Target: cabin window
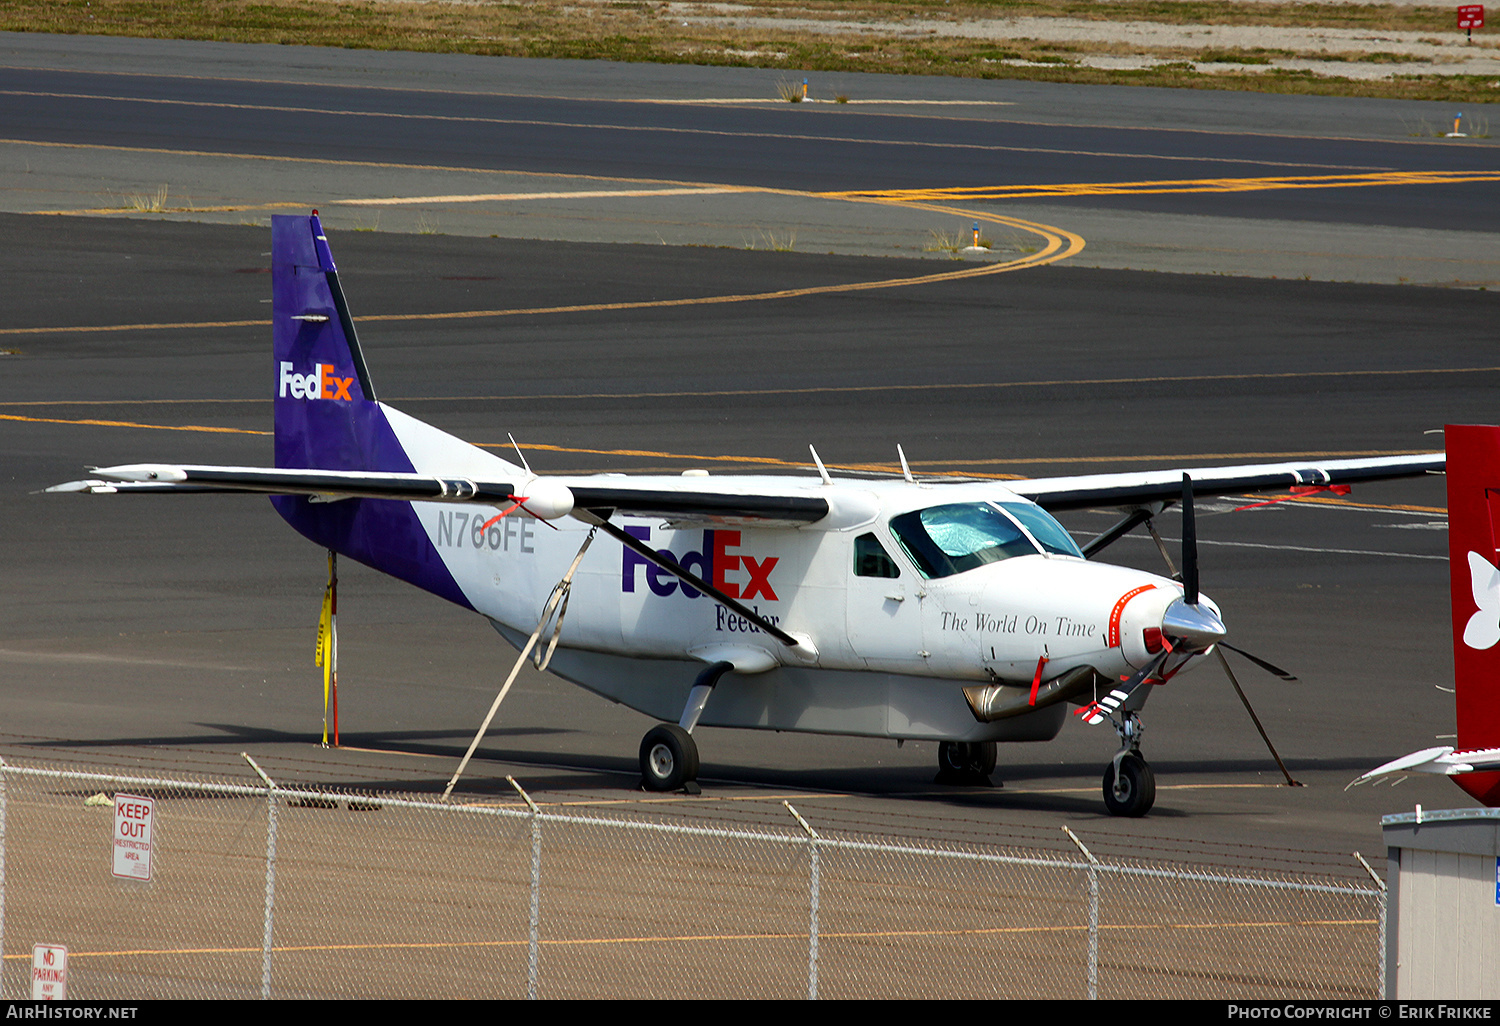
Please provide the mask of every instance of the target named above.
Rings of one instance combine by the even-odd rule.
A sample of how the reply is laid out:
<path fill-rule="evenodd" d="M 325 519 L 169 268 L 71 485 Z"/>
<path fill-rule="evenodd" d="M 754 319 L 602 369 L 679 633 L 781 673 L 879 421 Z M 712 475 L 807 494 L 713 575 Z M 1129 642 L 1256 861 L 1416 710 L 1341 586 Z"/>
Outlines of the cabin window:
<path fill-rule="evenodd" d="M 1039 554 L 1039 549 L 1011 516 L 993 503 L 976 502 L 939 506 L 896 516 L 889 522 L 892 532 L 923 574 L 929 578 L 946 577 L 1014 556 Z"/>
<path fill-rule="evenodd" d="M 867 533 L 856 538 L 854 552 L 854 572 L 856 576 L 879 578 L 898 578 L 900 574 L 899 566 L 890 558 L 873 533 Z"/>

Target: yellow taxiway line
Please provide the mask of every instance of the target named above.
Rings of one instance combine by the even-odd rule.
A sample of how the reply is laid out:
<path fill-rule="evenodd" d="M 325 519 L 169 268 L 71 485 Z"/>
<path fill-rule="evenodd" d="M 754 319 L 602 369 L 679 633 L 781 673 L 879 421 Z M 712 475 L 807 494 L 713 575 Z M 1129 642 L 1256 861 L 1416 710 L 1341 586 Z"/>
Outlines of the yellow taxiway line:
<path fill-rule="evenodd" d="M 983 201 L 1009 199 L 1042 199 L 1071 197 L 1245 192 L 1273 190 L 1351 188 L 1449 184 L 1500 181 L 1500 171 L 1384 171 L 1358 174 L 1192 179 L 990 186 L 976 187 L 824 192 L 815 195 L 826 198 L 909 204 L 942 201 Z"/>
<path fill-rule="evenodd" d="M 998 214 L 964 212 L 965 216 L 1037 235 L 1044 241 L 1039 251 L 1008 261 L 973 265 L 957 270 L 914 276 L 760 292 L 671 299 L 504 309 L 366 315 L 358 318 L 359 323 L 461 320 L 701 306 L 766 301 L 924 285 L 991 275 L 1052 263 L 1079 253 L 1086 246 L 1083 238 L 1069 231 Z M 0 336 L 15 336 L 136 331 L 254 327 L 271 326 L 269 318 L 202 322 L 157 322 L 109 325 L 0 328 Z"/>
<path fill-rule="evenodd" d="M 1082 933 L 1091 931 L 1088 923 L 916 930 L 843 931 L 819 929 L 818 940 L 887 940 Z M 806 944 L 810 935 L 793 931 L 720 934 L 685 934 L 613 937 L 540 938 L 538 946 L 554 948 L 614 946 L 673 943 L 793 941 Z M 1376 919 L 1287 919 L 1255 921 L 1097 924 L 1099 932 L 1279 930 L 1292 928 L 1369 927 L 1378 924 Z M 382 942 L 273 946 L 272 954 L 421 950 L 451 950 L 526 947 L 530 942 L 525 938 L 507 940 Z M 100 951 L 69 951 L 69 959 L 94 959 L 132 957 L 180 957 L 194 955 L 262 955 L 262 947 L 222 947 L 139 949 Z M 5 960 L 26 960 L 32 957 L 30 952 L 4 955 Z"/>

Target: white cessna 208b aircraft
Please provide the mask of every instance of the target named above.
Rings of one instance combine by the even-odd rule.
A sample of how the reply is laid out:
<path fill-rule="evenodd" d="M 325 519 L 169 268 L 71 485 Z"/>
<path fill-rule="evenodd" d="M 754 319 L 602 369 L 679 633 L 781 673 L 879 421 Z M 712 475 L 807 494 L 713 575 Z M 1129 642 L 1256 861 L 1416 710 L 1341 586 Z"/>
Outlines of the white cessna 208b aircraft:
<path fill-rule="evenodd" d="M 269 494 L 277 511 L 311 541 L 477 611 L 518 648 L 546 641 L 553 673 L 665 722 L 646 733 L 639 752 L 644 784 L 657 791 L 693 787 L 699 763 L 692 731 L 700 725 L 937 741 L 947 779 L 984 778 L 995 768 L 995 742 L 1048 740 L 1057 735 L 1073 705 L 1088 723 L 1112 723 L 1122 741 L 1104 776 L 1105 804 L 1116 814 L 1143 816 L 1154 802 L 1154 777 L 1139 752 L 1140 710 L 1152 688 L 1212 652 L 1227 634 L 1218 607 L 1198 591 L 1191 497 L 1397 478 L 1443 470 L 1442 455 L 1245 466 L 981 483 L 832 479 L 818 462 L 819 476 L 539 476 L 377 401 L 317 212 L 273 218 L 275 468 L 142 464 L 98 469 L 95 477 L 51 489 L 97 493 L 237 491 Z M 1171 579 L 1091 560 L 1107 544 L 1177 502 L 1183 506 L 1183 572 Z M 1081 548 L 1048 511 L 1118 506 L 1121 522 Z"/>

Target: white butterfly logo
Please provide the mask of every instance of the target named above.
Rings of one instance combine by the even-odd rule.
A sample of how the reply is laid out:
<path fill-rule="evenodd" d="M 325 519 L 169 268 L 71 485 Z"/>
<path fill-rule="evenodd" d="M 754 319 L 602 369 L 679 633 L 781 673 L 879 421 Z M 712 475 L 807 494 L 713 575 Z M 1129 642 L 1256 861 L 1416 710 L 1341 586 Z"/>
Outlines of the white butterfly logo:
<path fill-rule="evenodd" d="M 1500 571 L 1477 553 L 1470 551 L 1468 555 L 1473 599 L 1478 609 L 1470 618 L 1464 630 L 1463 640 L 1466 645 L 1477 650 L 1489 649 L 1500 642 Z"/>

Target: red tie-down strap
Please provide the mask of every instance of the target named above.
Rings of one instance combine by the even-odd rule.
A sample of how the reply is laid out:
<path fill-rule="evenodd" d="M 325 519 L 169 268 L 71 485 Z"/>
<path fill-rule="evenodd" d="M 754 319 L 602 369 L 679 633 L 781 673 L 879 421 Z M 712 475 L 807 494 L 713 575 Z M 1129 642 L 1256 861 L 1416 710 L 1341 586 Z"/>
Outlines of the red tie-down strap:
<path fill-rule="evenodd" d="M 502 519 L 518 510 L 522 510 L 530 514 L 540 523 L 557 530 L 556 526 L 535 514 L 523 505 L 530 496 L 512 496 L 513 505 L 481 524 L 480 530 L 485 531 Z"/>
<path fill-rule="evenodd" d="M 1044 666 L 1049 661 L 1044 654 L 1038 661 L 1030 691 L 1029 705 L 1035 707 Z"/>
<path fill-rule="evenodd" d="M 1290 488 L 1291 494 L 1266 501 L 1251 504 L 1235 508 L 1230 512 L 1236 512 L 1294 500 L 1319 492 L 1330 492 L 1337 495 L 1348 495 L 1351 491 L 1351 485 L 1295 485 Z"/>
<path fill-rule="evenodd" d="M 515 504 L 486 521 L 481 526 L 480 530 L 484 531 L 505 517 L 519 509 L 523 508 L 523 504 L 529 496 L 512 496 L 512 500 Z"/>

